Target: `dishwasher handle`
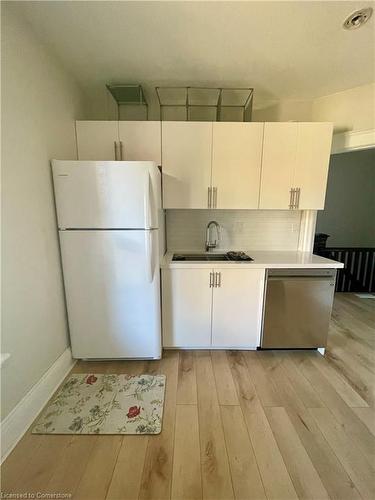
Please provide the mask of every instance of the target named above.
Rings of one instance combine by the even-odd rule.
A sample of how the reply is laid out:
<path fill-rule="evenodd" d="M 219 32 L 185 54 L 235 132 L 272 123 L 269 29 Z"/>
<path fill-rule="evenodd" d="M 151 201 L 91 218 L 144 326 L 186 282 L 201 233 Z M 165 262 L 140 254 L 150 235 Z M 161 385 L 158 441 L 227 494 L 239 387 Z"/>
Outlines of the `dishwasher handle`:
<path fill-rule="evenodd" d="M 336 281 L 335 277 L 317 276 L 297 276 L 299 277 L 291 276 L 285 276 L 283 277 L 268 277 L 267 283 L 276 282 L 280 282 L 289 283 L 293 282 L 303 284 L 301 283 L 306 282 L 306 284 L 310 284 L 318 282 L 323 283 L 328 282 L 331 286 L 335 286 Z"/>
<path fill-rule="evenodd" d="M 267 278 L 272 280 L 276 279 L 297 278 L 305 278 L 334 279 L 336 278 L 336 269 L 306 269 L 302 268 L 292 269 L 282 269 L 269 269 L 267 272 Z"/>

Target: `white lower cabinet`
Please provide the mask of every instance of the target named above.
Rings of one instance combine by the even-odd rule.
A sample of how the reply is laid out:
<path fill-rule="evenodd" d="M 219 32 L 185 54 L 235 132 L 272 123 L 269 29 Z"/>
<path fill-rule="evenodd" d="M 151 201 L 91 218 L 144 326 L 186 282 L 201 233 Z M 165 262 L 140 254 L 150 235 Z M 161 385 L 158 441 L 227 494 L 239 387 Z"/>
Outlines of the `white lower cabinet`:
<path fill-rule="evenodd" d="M 196 348 L 209 346 L 211 342 L 211 320 L 212 288 L 210 288 L 210 270 L 206 269 L 175 269 L 171 270 L 163 270 L 162 276 L 163 342 L 163 347 L 185 347 Z"/>
<path fill-rule="evenodd" d="M 260 338 L 265 270 L 258 269 L 227 269 L 223 268 L 207 269 L 192 268 L 188 269 L 166 269 L 162 271 L 163 347 L 190 348 L 213 348 L 254 349 L 260 345 Z"/>
<path fill-rule="evenodd" d="M 213 288 L 212 319 L 212 338 L 211 343 L 213 347 L 240 348 L 257 348 L 260 344 L 260 337 L 262 313 L 264 282 L 265 270 L 251 269 L 214 269 L 219 275 L 216 280 L 220 286 Z"/>

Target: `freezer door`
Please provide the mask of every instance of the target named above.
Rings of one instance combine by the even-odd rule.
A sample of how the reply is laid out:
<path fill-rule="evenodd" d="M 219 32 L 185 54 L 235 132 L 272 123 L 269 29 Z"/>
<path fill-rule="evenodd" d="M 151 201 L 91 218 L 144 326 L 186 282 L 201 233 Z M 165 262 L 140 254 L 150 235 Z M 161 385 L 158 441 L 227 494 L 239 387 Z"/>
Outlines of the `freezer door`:
<path fill-rule="evenodd" d="M 94 229 L 98 228 L 105 229 L 112 228 L 123 229 L 143 229 L 158 228 L 158 211 L 161 207 L 160 171 L 154 162 L 68 161 L 53 160 L 52 165 L 58 223 L 60 229 Z"/>
<path fill-rule="evenodd" d="M 60 237 L 69 324 L 73 356 L 77 358 L 154 358 L 160 358 L 161 354 L 160 283 L 158 248 L 158 230 L 146 231 L 113 230 L 109 231 L 60 231 Z"/>

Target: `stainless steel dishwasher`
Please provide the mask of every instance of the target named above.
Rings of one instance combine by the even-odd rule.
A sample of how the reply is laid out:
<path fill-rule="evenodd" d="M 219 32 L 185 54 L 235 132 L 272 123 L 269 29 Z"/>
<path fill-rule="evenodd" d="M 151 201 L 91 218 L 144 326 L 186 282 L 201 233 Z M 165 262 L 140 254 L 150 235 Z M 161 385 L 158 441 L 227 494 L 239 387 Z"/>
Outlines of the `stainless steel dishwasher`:
<path fill-rule="evenodd" d="M 335 287 L 336 269 L 270 269 L 267 274 L 261 348 L 320 348 L 326 346 L 329 325 L 332 309 Z"/>

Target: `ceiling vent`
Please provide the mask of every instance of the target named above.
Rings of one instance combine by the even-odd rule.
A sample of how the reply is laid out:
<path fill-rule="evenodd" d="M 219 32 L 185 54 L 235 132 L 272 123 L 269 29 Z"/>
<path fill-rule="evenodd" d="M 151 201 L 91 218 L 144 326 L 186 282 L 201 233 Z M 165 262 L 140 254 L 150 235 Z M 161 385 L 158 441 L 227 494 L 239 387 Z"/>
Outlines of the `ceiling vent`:
<path fill-rule="evenodd" d="M 349 16 L 347 18 L 344 22 L 343 25 L 344 29 L 351 30 L 356 29 L 360 27 L 366 23 L 370 18 L 372 16 L 373 10 L 370 6 L 369 8 L 365 8 L 354 12 Z"/>

